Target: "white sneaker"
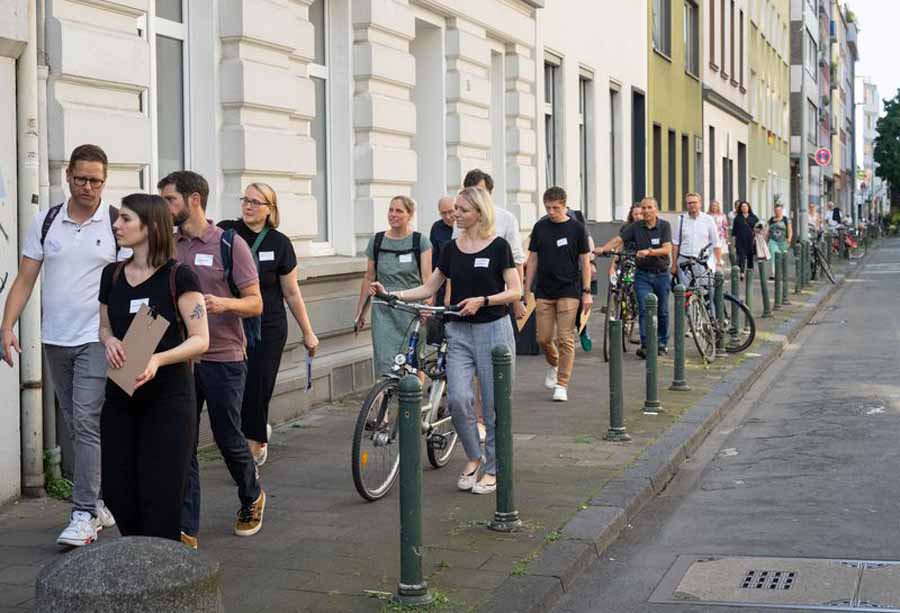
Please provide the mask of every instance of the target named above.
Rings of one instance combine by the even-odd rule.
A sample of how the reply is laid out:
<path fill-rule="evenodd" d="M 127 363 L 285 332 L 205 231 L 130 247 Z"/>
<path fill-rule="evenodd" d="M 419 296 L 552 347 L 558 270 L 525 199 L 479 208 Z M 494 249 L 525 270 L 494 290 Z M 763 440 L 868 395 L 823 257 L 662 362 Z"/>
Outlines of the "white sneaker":
<path fill-rule="evenodd" d="M 548 368 L 545 378 L 544 384 L 547 389 L 554 389 L 556 385 L 557 381 L 557 375 L 558 371 L 557 367 Z"/>
<path fill-rule="evenodd" d="M 473 494 L 488 494 L 496 492 L 496 481 L 492 484 L 486 485 L 481 482 L 475 483 L 471 490 Z"/>
<path fill-rule="evenodd" d="M 474 471 L 470 474 L 461 473 L 458 479 L 457 486 L 459 490 L 466 491 L 471 490 L 478 480 L 479 470 L 482 464 L 479 464 Z"/>
<path fill-rule="evenodd" d="M 98 532 L 105 528 L 109 528 L 115 526 L 116 522 L 114 517 L 110 511 L 106 506 L 102 499 L 97 502 L 96 510 L 98 514 L 92 520 L 95 528 Z"/>
<path fill-rule="evenodd" d="M 57 539 L 57 544 L 66 546 L 79 547 L 93 543 L 97 538 L 97 531 L 94 525 L 93 518 L 88 512 L 76 511 L 72 513 L 70 524 L 62 531 Z"/>
<path fill-rule="evenodd" d="M 558 385 L 554 387 L 552 400 L 555 402 L 565 402 L 568 400 L 567 395 L 567 388 Z"/>

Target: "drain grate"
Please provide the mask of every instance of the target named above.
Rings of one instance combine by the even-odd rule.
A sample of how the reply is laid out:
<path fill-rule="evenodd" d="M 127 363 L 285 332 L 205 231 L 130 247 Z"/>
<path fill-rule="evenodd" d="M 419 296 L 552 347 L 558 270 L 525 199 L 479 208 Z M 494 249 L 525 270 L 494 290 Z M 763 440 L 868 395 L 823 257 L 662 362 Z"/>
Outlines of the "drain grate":
<path fill-rule="evenodd" d="M 749 570 L 746 574 L 741 585 L 741 589 L 770 590 L 790 590 L 794 584 L 796 572 L 792 571 L 770 570 Z"/>

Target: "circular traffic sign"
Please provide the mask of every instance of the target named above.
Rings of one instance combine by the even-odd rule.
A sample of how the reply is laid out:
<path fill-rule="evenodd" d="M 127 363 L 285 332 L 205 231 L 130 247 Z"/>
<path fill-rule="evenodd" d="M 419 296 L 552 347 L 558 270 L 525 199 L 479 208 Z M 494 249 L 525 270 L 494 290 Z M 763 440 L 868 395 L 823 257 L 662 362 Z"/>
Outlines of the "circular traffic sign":
<path fill-rule="evenodd" d="M 824 147 L 817 150 L 815 155 L 815 159 L 816 163 L 820 166 L 826 166 L 830 163 L 832 158 L 831 153 L 829 149 Z"/>

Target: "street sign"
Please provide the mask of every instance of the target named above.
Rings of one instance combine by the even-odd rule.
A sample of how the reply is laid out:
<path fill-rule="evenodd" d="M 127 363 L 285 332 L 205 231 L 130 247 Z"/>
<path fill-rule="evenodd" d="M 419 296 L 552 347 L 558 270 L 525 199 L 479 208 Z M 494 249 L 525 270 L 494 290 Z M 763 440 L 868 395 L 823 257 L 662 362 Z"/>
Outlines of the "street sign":
<path fill-rule="evenodd" d="M 829 149 L 824 147 L 817 150 L 815 155 L 815 159 L 816 163 L 820 166 L 826 166 L 830 164 L 832 157 L 831 153 Z"/>

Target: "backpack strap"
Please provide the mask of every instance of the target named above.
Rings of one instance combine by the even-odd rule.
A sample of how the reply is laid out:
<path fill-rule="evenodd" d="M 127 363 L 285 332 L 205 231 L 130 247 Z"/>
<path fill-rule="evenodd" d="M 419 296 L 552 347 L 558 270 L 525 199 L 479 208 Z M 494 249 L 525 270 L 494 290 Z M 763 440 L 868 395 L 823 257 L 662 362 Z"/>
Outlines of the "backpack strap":
<path fill-rule="evenodd" d="M 420 281 L 421 279 L 421 240 L 422 236 L 420 232 L 415 231 L 413 234 L 413 249 L 415 260 L 416 265 L 419 273 Z"/>
<path fill-rule="evenodd" d="M 220 253 L 223 263 L 224 275 L 233 296 L 240 297 L 240 292 L 235 283 L 233 277 L 233 247 L 235 232 L 233 228 L 229 228 L 223 232 L 220 241 Z"/>
<path fill-rule="evenodd" d="M 251 247 L 251 252 L 254 257 L 255 258 L 263 240 L 268 233 L 271 228 L 267 225 L 265 225 L 260 232 Z"/>
<path fill-rule="evenodd" d="M 43 247 L 46 237 L 53 222 L 61 210 L 63 205 L 62 203 L 49 208 L 44 218 L 41 230 L 40 244 Z"/>
<path fill-rule="evenodd" d="M 382 231 L 375 234 L 373 245 L 373 255 L 375 274 L 375 280 L 379 279 L 377 273 L 378 267 L 379 255 L 385 234 L 386 232 Z"/>

